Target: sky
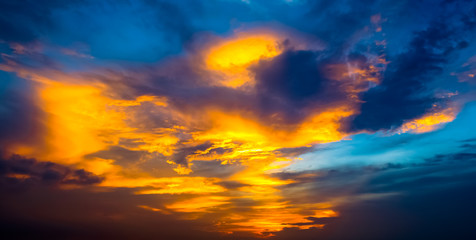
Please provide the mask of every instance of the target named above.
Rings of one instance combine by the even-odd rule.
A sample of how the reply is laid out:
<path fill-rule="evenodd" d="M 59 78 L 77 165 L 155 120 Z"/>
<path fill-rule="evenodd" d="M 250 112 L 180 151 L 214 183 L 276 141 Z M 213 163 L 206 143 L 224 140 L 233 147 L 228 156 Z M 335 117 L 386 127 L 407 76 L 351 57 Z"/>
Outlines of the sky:
<path fill-rule="evenodd" d="M 103 0 L 0 0 L 0 227 L 3 239 L 118 239 L 205 239 L 209 240 L 364 239 L 476 239 L 476 120 L 476 2 L 469 0 L 209 0 Z"/>

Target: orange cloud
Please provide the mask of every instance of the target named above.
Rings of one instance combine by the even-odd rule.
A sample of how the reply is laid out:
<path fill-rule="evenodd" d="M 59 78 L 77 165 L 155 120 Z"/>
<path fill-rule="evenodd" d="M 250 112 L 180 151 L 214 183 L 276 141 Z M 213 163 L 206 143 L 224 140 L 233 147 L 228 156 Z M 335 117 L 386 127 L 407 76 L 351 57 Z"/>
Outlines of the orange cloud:
<path fill-rule="evenodd" d="M 261 59 L 266 59 L 271 58 L 279 54 L 281 51 L 278 45 L 279 38 L 270 34 L 252 35 L 241 34 L 239 36 L 219 42 L 206 51 L 206 60 L 205 58 L 206 67 L 211 70 L 216 72 L 220 78 L 219 83 L 225 86 L 235 88 L 242 86 L 247 83 L 252 83 L 253 79 L 250 72 L 246 69 L 251 65 L 256 63 Z"/>
<path fill-rule="evenodd" d="M 447 108 L 440 111 L 431 113 L 425 115 L 420 118 L 409 121 L 405 123 L 400 127 L 399 132 L 402 133 L 410 132 L 411 133 L 423 133 L 427 132 L 434 131 L 440 128 L 445 124 L 451 122 L 455 119 L 458 112 L 455 108 Z"/>

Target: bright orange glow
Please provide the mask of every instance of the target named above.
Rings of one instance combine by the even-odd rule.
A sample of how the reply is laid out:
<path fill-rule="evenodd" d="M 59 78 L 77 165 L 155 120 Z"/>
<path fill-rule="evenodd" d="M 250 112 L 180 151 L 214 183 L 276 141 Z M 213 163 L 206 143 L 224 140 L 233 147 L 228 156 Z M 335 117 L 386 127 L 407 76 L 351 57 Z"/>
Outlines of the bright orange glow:
<path fill-rule="evenodd" d="M 112 109 L 108 109 L 108 104 L 109 100 L 101 95 L 100 89 L 90 86 L 70 85 L 59 83 L 52 83 L 39 90 L 44 111 L 48 114 L 47 119 L 48 132 L 47 143 L 48 152 L 44 158 L 50 158 L 62 163 L 75 163 L 79 161 L 82 156 L 104 149 L 108 141 L 116 142 L 118 140 L 110 138 L 117 132 L 127 131 L 129 129 L 122 121 L 125 117 L 124 113 Z"/>
<path fill-rule="evenodd" d="M 254 35 L 248 36 L 239 36 L 235 39 L 222 42 L 211 48 L 208 52 L 206 58 L 206 65 L 208 69 L 216 71 L 222 74 L 220 83 L 226 86 L 234 88 L 239 87 L 247 83 L 252 81 L 247 68 L 261 59 L 271 58 L 279 54 L 280 50 L 277 45 L 277 37 L 270 35 Z"/>
<path fill-rule="evenodd" d="M 423 133 L 433 131 L 439 129 L 442 125 L 446 123 L 451 122 L 456 118 L 457 111 L 453 108 L 447 108 L 442 111 L 428 114 L 418 119 L 415 119 L 405 123 L 401 126 L 399 132 L 403 133 L 407 132 L 416 133 Z"/>
<path fill-rule="evenodd" d="M 305 120 L 301 125 L 296 128 L 288 129 L 275 128 L 270 126 L 266 126 L 252 119 L 248 119 L 239 114 L 232 114 L 216 111 L 212 111 L 208 112 L 209 119 L 212 123 L 212 128 L 204 132 L 199 132 L 194 134 L 194 140 L 201 141 L 207 140 L 221 143 L 225 142 L 242 141 L 246 142 L 234 153 L 253 154 L 265 151 L 272 151 L 279 148 L 304 146 L 317 143 L 323 143 L 341 140 L 346 135 L 339 131 L 339 121 L 343 118 L 351 115 L 354 110 L 344 107 L 334 108 L 312 116 Z"/>
<path fill-rule="evenodd" d="M 135 100 L 114 100 L 103 96 L 100 88 L 88 85 L 66 84 L 45 79 L 38 91 L 39 101 L 43 109 L 47 114 L 45 123 L 48 129 L 44 146 L 17 146 L 17 153 L 28 155 L 32 155 L 60 163 L 72 164 L 80 162 L 83 156 L 105 149 L 109 146 L 117 144 L 121 138 L 139 140 L 141 144 L 137 144 L 136 149 L 162 153 L 169 156 L 172 151 L 171 146 L 179 140 L 173 136 L 174 129 L 167 130 L 166 132 L 154 130 L 156 133 L 150 131 L 146 132 L 136 132 L 137 128 L 130 127 L 124 122 L 129 118 L 124 108 L 138 106 L 144 102 L 151 102 L 158 106 L 166 106 L 166 99 L 150 96 L 141 96 Z"/>

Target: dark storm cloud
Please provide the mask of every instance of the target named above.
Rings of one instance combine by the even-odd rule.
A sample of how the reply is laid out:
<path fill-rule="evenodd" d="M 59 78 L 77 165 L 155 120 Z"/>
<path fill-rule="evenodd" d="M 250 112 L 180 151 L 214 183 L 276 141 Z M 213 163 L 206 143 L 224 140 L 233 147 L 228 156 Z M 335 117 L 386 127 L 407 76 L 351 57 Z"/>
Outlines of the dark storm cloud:
<path fill-rule="evenodd" d="M 83 185 L 90 185 L 99 183 L 104 179 L 82 169 L 73 169 L 69 167 L 55 163 L 49 162 L 39 162 L 34 159 L 22 157 L 18 155 L 13 155 L 7 158 L 2 157 L 0 160 L 0 179 L 2 188 L 12 188 L 24 186 L 32 186 L 37 184 L 56 185 L 62 184 Z"/>
<path fill-rule="evenodd" d="M 466 20 L 461 20 L 468 18 L 475 19 L 474 4 L 468 5 L 471 10 L 469 14 L 457 11 L 456 15 L 452 16 L 442 15 L 440 19 L 435 18 L 426 30 L 416 32 L 406 51 L 391 59 L 381 83 L 363 94 L 362 99 L 361 113 L 352 120 L 351 126 L 352 130 L 368 130 L 372 131 L 400 126 L 406 120 L 417 118 L 430 110 L 439 100 L 434 97 L 434 90 L 428 85 L 441 75 L 452 54 L 467 47 L 469 38 L 473 33 L 475 27 Z"/>

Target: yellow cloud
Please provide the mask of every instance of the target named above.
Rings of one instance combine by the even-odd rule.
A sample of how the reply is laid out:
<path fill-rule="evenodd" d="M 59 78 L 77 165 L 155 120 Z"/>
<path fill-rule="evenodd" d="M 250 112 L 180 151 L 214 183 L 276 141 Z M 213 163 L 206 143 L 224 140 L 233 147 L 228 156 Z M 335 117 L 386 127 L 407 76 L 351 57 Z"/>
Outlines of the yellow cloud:
<path fill-rule="evenodd" d="M 429 113 L 417 119 L 411 120 L 405 123 L 400 127 L 399 132 L 402 133 L 410 132 L 413 133 L 423 133 L 433 131 L 439 129 L 443 124 L 451 122 L 456 118 L 457 112 L 456 108 L 448 108 L 437 112 Z"/>
<path fill-rule="evenodd" d="M 261 59 L 266 59 L 271 58 L 281 53 L 278 44 L 278 37 L 270 34 L 250 35 L 241 34 L 231 39 L 227 39 L 217 43 L 206 52 L 206 67 L 211 70 L 216 71 L 221 79 L 219 82 L 225 86 L 235 88 L 239 87 L 247 83 L 252 83 L 253 79 L 247 69 L 251 65 L 256 63 Z"/>

